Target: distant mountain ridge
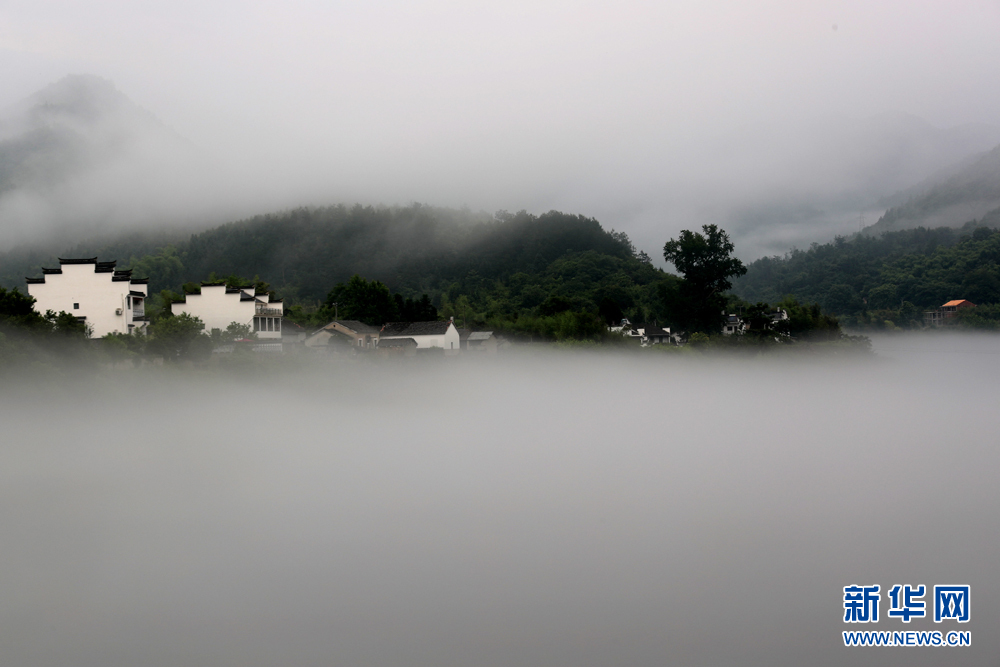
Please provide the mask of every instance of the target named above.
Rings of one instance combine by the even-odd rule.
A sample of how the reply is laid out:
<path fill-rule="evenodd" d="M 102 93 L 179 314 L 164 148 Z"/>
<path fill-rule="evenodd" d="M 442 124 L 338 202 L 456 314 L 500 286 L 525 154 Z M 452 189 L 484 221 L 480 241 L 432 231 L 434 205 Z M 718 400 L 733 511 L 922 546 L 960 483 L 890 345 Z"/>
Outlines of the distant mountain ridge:
<path fill-rule="evenodd" d="M 111 81 L 91 75 L 69 75 L 0 112 L 0 247 L 50 238 L 79 240 L 97 234 L 148 225 L 177 225 L 178 221 L 191 222 L 195 193 L 204 188 L 197 165 L 202 158 L 193 145 L 119 91 Z"/>
<path fill-rule="evenodd" d="M 919 227 L 959 227 L 972 220 L 979 220 L 1000 208 L 1000 145 L 987 152 L 967 159 L 939 176 L 937 180 L 931 180 L 914 188 L 915 193 L 904 202 L 891 208 L 873 225 L 864 230 L 865 234 L 870 235 Z"/>
<path fill-rule="evenodd" d="M 183 141 L 147 111 L 136 105 L 108 80 L 88 75 L 72 75 L 59 80 L 0 113 L 0 194 L 17 189 L 40 191 L 48 190 L 85 171 L 103 165 L 150 141 L 177 143 Z"/>
<path fill-rule="evenodd" d="M 720 136 L 712 147 L 708 170 L 696 176 L 708 185 L 697 193 L 702 218 L 717 223 L 732 234 L 744 259 L 781 252 L 792 246 L 801 246 L 857 231 L 860 216 L 864 213 L 869 224 L 889 206 L 899 204 L 915 194 L 910 189 L 942 174 L 942 170 L 1000 144 L 1000 126 L 977 123 L 940 127 L 911 114 L 896 112 L 858 118 L 835 115 L 807 118 L 789 118 L 745 126 Z"/>

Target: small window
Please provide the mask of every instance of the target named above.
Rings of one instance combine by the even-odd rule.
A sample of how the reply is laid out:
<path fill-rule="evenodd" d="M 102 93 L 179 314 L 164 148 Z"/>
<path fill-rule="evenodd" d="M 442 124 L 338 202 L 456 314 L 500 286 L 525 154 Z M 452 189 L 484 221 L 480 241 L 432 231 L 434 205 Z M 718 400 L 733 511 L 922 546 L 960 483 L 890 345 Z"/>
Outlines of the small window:
<path fill-rule="evenodd" d="M 74 309 L 79 309 L 79 303 L 74 303 L 73 306 Z"/>

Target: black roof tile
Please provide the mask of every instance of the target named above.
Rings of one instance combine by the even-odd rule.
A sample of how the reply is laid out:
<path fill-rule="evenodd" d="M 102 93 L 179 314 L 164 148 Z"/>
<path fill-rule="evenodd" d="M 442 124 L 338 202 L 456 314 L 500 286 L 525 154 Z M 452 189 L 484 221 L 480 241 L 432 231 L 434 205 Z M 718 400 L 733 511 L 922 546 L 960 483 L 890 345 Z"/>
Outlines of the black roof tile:
<path fill-rule="evenodd" d="M 450 321 L 431 321 L 429 322 L 392 322 L 386 323 L 381 332 L 381 336 L 404 336 L 427 335 L 441 335 L 446 333 L 451 323 Z"/>

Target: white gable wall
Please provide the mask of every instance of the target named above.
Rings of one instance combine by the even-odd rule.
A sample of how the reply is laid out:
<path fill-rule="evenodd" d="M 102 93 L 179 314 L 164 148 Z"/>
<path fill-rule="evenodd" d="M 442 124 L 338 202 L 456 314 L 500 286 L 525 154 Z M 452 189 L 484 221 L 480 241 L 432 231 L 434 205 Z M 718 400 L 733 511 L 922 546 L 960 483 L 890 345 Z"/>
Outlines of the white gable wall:
<path fill-rule="evenodd" d="M 460 335 L 453 323 L 449 323 L 447 330 L 442 334 L 416 335 L 409 335 L 404 333 L 399 335 L 385 336 L 384 335 L 379 338 L 389 340 L 389 339 L 412 338 L 417 344 L 417 349 L 443 348 L 447 351 L 453 350 L 457 352 L 460 348 Z"/>
<path fill-rule="evenodd" d="M 216 329 L 224 330 L 233 322 L 247 325 L 251 324 L 255 309 L 253 300 L 241 301 L 239 292 L 226 294 L 226 288 L 223 284 L 219 286 L 201 286 L 201 294 L 187 294 L 185 303 L 171 303 L 171 313 L 176 314 L 186 313 L 193 317 L 199 318 L 205 325 L 206 332 Z"/>
<path fill-rule="evenodd" d="M 44 284 L 28 284 L 28 293 L 36 299 L 35 310 L 43 315 L 48 309 L 57 312 L 64 311 L 78 317 L 85 317 L 92 330 L 92 337 L 101 337 L 111 332 L 128 333 L 132 323 L 132 309 L 127 306 L 127 297 L 130 290 L 146 292 L 146 285 L 131 285 L 129 280 L 112 281 L 114 274 L 110 272 L 95 273 L 95 263 L 81 264 L 62 264 L 62 274 L 46 274 Z M 135 327 L 143 328 L 146 322 L 134 322 Z"/>
<path fill-rule="evenodd" d="M 259 339 L 281 339 L 280 315 L 270 314 L 256 321 L 258 308 L 273 308 L 281 304 L 260 303 L 261 297 L 254 299 L 241 299 L 242 293 L 253 297 L 253 290 L 233 292 L 227 293 L 224 285 L 218 286 L 201 286 L 201 294 L 191 294 L 186 296 L 186 303 L 171 303 L 171 312 L 175 314 L 186 313 L 201 320 L 205 325 L 206 334 L 213 329 L 225 330 L 232 322 L 251 326 L 251 330 L 256 332 Z"/>

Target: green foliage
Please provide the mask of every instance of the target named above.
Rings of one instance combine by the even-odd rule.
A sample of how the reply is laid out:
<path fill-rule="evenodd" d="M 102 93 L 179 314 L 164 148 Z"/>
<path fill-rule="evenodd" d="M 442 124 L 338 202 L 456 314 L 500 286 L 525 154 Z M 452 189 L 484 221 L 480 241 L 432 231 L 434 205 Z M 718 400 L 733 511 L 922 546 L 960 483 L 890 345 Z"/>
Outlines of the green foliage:
<path fill-rule="evenodd" d="M 515 319 L 495 318 L 484 323 L 489 329 L 500 332 L 517 339 L 544 340 L 558 341 L 583 340 L 599 341 L 610 337 L 606 326 L 598 314 L 594 312 L 566 310 L 552 315 L 539 315 L 519 317 Z"/>
<path fill-rule="evenodd" d="M 935 308 L 952 299 L 965 298 L 977 304 L 1000 303 L 1000 231 L 971 224 L 960 230 L 948 228 L 907 230 L 887 233 L 878 238 L 861 236 L 850 239 L 840 238 L 826 245 L 815 244 L 807 251 L 795 250 L 783 257 L 763 258 L 751 264 L 746 275 L 735 282 L 734 289 L 742 297 L 750 300 L 775 302 L 789 294 L 802 301 L 818 303 L 826 311 L 840 316 L 846 325 L 885 328 L 888 320 L 896 327 L 922 326 L 922 311 Z"/>
<path fill-rule="evenodd" d="M 190 360 L 194 361 L 206 359 L 211 353 L 212 341 L 203 331 L 204 325 L 201 320 L 186 313 L 164 318 L 149 325 L 149 338 L 146 349 L 151 353 L 160 355 L 166 360 L 171 361 Z"/>
<path fill-rule="evenodd" d="M 473 270 L 448 286 L 441 298 L 441 317 L 453 317 L 464 326 L 490 329 L 515 337 L 555 340 L 559 338 L 592 339 L 596 334 L 590 323 L 595 319 L 605 331 L 606 325 L 627 316 L 637 322 L 658 317 L 662 308 L 656 297 L 659 282 L 678 280 L 637 257 L 626 258 L 606 255 L 593 251 L 565 254 L 537 273 L 518 272 L 503 279 L 490 279 Z M 615 320 L 607 320 L 609 311 Z M 565 312 L 572 315 L 559 319 Z M 568 325 L 571 320 L 580 326 Z"/>
<path fill-rule="evenodd" d="M 711 339 L 709 335 L 705 333 L 696 331 L 688 337 L 688 344 L 694 349 L 702 348 L 708 345 Z"/>
<path fill-rule="evenodd" d="M 154 248 L 138 237 L 103 247 L 79 247 L 63 256 L 130 256 L 135 276 L 151 278 L 146 312 L 154 324 L 167 315 L 168 304 L 200 289 L 200 281 L 216 279 L 231 285 L 254 283 L 258 293 L 276 287 L 284 294 L 289 318 L 305 326 L 324 325 L 336 314 L 379 324 L 389 320 L 421 321 L 453 316 L 464 326 L 484 325 L 488 320 L 511 324 L 523 317 L 553 317 L 563 312 L 598 313 L 609 323 L 627 316 L 638 322 L 661 317 L 663 308 L 657 296 L 658 283 L 676 279 L 653 267 L 645 253 L 637 251 L 625 232 L 605 231 L 595 219 L 553 211 L 537 216 L 526 212 L 485 214 L 415 205 L 407 207 L 383 208 L 357 206 L 299 209 L 228 224 L 182 240 L 174 238 Z M 341 297 L 327 299 L 334 288 L 347 289 L 354 275 L 363 276 L 369 290 L 364 300 L 331 308 Z M 376 282 L 389 291 L 391 303 L 385 302 L 385 291 L 371 287 Z M 239 277 L 258 274 L 252 282 Z M 32 256 L 30 261 L 50 261 Z"/>
<path fill-rule="evenodd" d="M 818 304 L 803 305 L 791 297 L 787 297 L 777 305 L 788 313 L 788 320 L 776 323 L 775 330 L 793 337 L 802 337 L 816 340 L 827 339 L 825 340 L 836 339 L 843 336 L 837 319 L 822 312 Z"/>
<path fill-rule="evenodd" d="M 379 326 L 395 319 L 396 303 L 387 287 L 378 280 L 369 281 L 356 274 L 346 283 L 338 283 L 329 293 L 324 304 L 328 312 L 333 312 L 342 319 L 357 320 L 373 326 Z"/>
<path fill-rule="evenodd" d="M 256 340 L 258 336 L 252 329 L 251 324 L 242 324 L 234 321 L 229 324 L 225 330 L 213 329 L 210 333 L 210 337 L 214 345 L 228 345 L 238 340 Z"/>
<path fill-rule="evenodd" d="M 1000 330 L 1000 304 L 987 304 L 980 305 L 975 308 L 968 308 L 959 310 L 955 318 L 958 324 L 967 328 L 992 331 Z"/>
<path fill-rule="evenodd" d="M 740 260 L 732 256 L 734 246 L 726 232 L 713 225 L 703 225 L 704 234 L 683 230 L 677 239 L 672 239 L 665 244 L 663 253 L 666 260 L 674 265 L 683 275 L 683 281 L 663 285 L 659 293 L 667 312 L 667 320 L 676 328 L 691 333 L 695 332 L 712 333 L 719 331 L 724 318 L 725 292 L 732 287 L 731 279 L 745 274 L 746 269 Z"/>
<path fill-rule="evenodd" d="M 0 368 L 7 368 L 19 365 L 60 364 L 93 360 L 89 343 L 89 327 L 75 316 L 64 311 L 57 313 L 49 310 L 43 316 L 34 310 L 35 299 L 29 295 L 21 293 L 17 288 L 9 290 L 0 287 Z"/>
<path fill-rule="evenodd" d="M 51 329 L 51 323 L 34 310 L 35 298 L 29 295 L 21 293 L 16 287 L 8 291 L 0 286 L 0 324 L 9 327 L 38 330 L 47 330 Z"/>
<path fill-rule="evenodd" d="M 324 324 L 332 319 L 357 320 L 373 326 L 379 326 L 390 321 L 434 321 L 438 319 L 438 311 L 426 293 L 417 300 L 398 293 L 392 294 L 384 284 L 376 280 L 370 281 L 359 275 L 355 275 L 346 283 L 339 283 L 330 291 L 323 305 L 319 310 L 309 313 L 300 307 L 293 307 L 289 313 L 290 319 L 301 324 L 317 325 Z"/>
<path fill-rule="evenodd" d="M 47 310 L 44 318 L 51 323 L 51 330 L 52 334 L 66 338 L 72 338 L 85 339 L 89 338 L 91 331 L 91 327 L 82 320 L 70 313 L 63 311 L 56 313 L 51 310 Z"/>
<path fill-rule="evenodd" d="M 127 265 L 132 269 L 134 278 L 149 278 L 151 291 L 158 291 L 181 283 L 185 272 L 185 268 L 176 248 L 170 244 L 153 254 L 146 255 L 139 258 L 132 257 Z"/>
<path fill-rule="evenodd" d="M 119 333 L 115 332 L 104 335 L 99 341 L 101 348 L 111 362 L 115 363 L 137 358 L 144 353 L 147 340 L 144 334 Z"/>

